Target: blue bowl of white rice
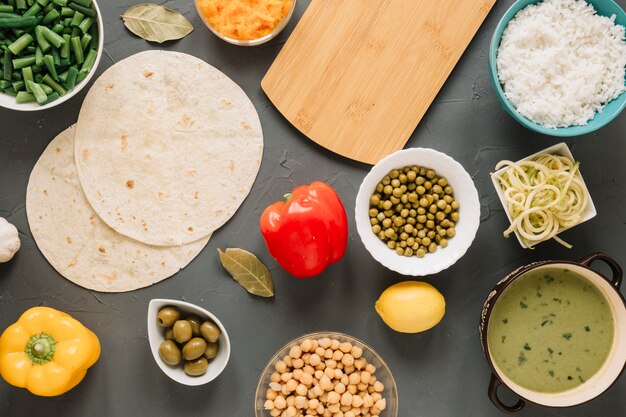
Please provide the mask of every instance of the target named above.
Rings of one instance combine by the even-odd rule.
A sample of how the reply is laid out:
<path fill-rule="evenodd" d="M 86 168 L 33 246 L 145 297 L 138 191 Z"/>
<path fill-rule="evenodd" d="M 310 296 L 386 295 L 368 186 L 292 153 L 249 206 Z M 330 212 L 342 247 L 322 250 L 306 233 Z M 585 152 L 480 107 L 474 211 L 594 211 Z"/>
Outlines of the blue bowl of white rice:
<path fill-rule="evenodd" d="M 565 137 L 584 135 L 598 130 L 619 115 L 626 105 L 626 84 L 624 80 L 624 73 L 626 66 L 626 41 L 624 37 L 626 22 L 626 14 L 613 0 L 517 0 L 506 12 L 497 26 L 490 45 L 489 64 L 492 85 L 503 108 L 516 120 L 529 129 L 547 135 Z"/>

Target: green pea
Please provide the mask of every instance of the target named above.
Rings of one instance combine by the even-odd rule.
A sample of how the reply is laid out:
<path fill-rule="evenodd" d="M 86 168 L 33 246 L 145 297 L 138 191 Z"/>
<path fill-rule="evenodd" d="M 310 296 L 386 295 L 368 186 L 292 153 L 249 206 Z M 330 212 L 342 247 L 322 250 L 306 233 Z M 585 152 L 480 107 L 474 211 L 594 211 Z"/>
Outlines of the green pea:
<path fill-rule="evenodd" d="M 454 212 L 450 214 L 450 219 L 455 222 L 459 220 L 459 214 L 458 212 Z"/>
<path fill-rule="evenodd" d="M 369 216 L 372 217 L 376 217 L 378 214 L 378 209 L 374 208 L 371 208 L 369 211 Z"/>
<path fill-rule="evenodd" d="M 380 202 L 380 196 L 376 194 L 375 194 L 370 197 L 370 203 L 375 206 L 377 206 Z"/>
<path fill-rule="evenodd" d="M 390 183 L 392 187 L 397 188 L 400 186 L 400 181 L 396 178 L 397 179 L 392 179 L 391 183 Z"/>
<path fill-rule="evenodd" d="M 390 184 L 391 180 L 389 176 L 385 176 L 382 181 L 381 181 L 384 186 L 385 184 L 385 186 Z"/>
<path fill-rule="evenodd" d="M 392 178 L 398 178 L 399 174 L 400 174 L 398 170 L 396 169 L 392 170 L 389 174 L 389 177 Z"/>
<path fill-rule="evenodd" d="M 393 187 L 390 185 L 385 185 L 384 190 L 383 188 L 383 193 L 386 195 L 391 195 L 393 191 Z"/>
<path fill-rule="evenodd" d="M 379 225 L 373 225 L 372 228 L 372 230 L 374 234 L 378 234 L 381 230 L 381 226 Z"/>

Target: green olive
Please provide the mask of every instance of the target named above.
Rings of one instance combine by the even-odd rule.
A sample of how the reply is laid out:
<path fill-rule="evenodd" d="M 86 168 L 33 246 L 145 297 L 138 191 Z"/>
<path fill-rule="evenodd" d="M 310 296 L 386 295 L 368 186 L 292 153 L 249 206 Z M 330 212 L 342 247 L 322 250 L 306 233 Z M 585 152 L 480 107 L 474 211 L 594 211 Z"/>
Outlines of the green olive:
<path fill-rule="evenodd" d="M 192 330 L 193 336 L 199 336 L 200 334 L 200 327 L 203 321 L 203 319 L 196 315 L 191 315 L 186 318 L 186 319 L 191 325 L 192 326 Z"/>
<path fill-rule="evenodd" d="M 159 347 L 158 353 L 161 358 L 167 365 L 174 366 L 179 364 L 181 360 L 181 352 L 177 345 L 173 341 L 169 340 L 164 340 Z"/>
<path fill-rule="evenodd" d="M 206 348 L 206 341 L 202 338 L 198 337 L 194 337 L 186 343 L 182 349 L 182 353 L 185 360 L 193 360 L 198 358 L 198 357 L 202 356 Z"/>
<path fill-rule="evenodd" d="M 181 344 L 186 342 L 190 340 L 193 334 L 193 330 L 191 325 L 188 321 L 184 320 L 179 320 L 174 323 L 173 328 L 173 333 L 175 341 Z"/>
<path fill-rule="evenodd" d="M 180 319 L 181 316 L 179 311 L 174 307 L 169 306 L 163 308 L 158 312 L 157 317 L 157 322 L 160 326 L 165 327 L 171 327 L 176 321 Z"/>
<path fill-rule="evenodd" d="M 165 340 L 174 340 L 173 330 L 170 326 L 170 328 L 167 328 L 165 332 Z"/>
<path fill-rule="evenodd" d="M 206 348 L 204 352 L 204 357 L 209 360 L 213 359 L 217 356 L 219 345 L 218 343 L 207 343 Z"/>
<path fill-rule="evenodd" d="M 208 342 L 214 343 L 217 342 L 221 334 L 219 327 L 214 323 L 210 321 L 205 321 L 201 326 L 200 331 L 203 338 Z"/>
<path fill-rule="evenodd" d="M 192 361 L 186 361 L 184 365 L 184 370 L 187 375 L 192 376 L 200 376 L 205 374 L 208 368 L 208 360 L 203 356 L 199 358 Z"/>

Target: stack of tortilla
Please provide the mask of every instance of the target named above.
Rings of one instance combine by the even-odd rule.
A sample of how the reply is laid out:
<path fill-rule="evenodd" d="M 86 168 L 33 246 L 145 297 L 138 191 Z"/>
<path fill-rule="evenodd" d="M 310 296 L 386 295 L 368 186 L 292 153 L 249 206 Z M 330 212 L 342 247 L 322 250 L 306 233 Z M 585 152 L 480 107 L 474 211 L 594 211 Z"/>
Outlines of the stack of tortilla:
<path fill-rule="evenodd" d="M 257 175 L 262 157 L 263 139 L 259 118 L 250 100 L 236 84 L 215 68 L 190 55 L 161 51 L 148 51 L 129 57 L 110 68 L 96 81 L 83 103 L 77 123 L 55 138 L 40 157 L 30 176 L 26 202 L 30 228 L 38 246 L 46 258 L 61 275 L 81 286 L 98 291 L 115 292 L 129 291 L 159 282 L 183 268 L 200 253 L 214 231 L 229 220 L 247 196 Z"/>

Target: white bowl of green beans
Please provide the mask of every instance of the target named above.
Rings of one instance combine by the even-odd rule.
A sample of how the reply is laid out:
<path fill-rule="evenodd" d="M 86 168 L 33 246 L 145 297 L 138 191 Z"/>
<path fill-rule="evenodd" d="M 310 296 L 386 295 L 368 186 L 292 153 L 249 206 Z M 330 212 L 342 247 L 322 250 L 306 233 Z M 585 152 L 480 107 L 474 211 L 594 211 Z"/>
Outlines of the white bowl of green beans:
<path fill-rule="evenodd" d="M 95 0 L 0 0 L 0 107 L 21 111 L 36 111 L 51 108 L 72 98 L 88 84 L 100 62 L 103 49 L 103 24 L 100 10 Z"/>

